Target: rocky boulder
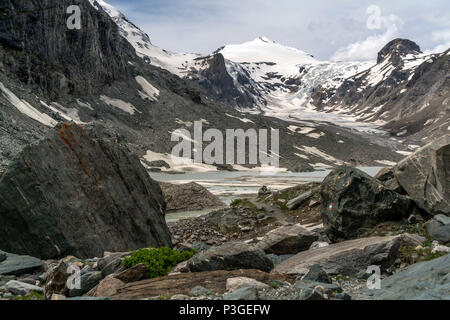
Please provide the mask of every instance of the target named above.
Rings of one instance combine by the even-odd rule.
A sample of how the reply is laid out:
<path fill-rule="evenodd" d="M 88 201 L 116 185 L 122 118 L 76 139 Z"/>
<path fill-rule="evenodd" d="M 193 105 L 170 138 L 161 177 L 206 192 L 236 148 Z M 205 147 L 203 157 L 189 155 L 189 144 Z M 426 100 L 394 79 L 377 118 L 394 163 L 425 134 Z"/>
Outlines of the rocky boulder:
<path fill-rule="evenodd" d="M 316 234 L 298 225 L 293 225 L 291 226 L 284 226 L 273 230 L 267 233 L 260 242 L 257 243 L 257 247 L 261 248 L 268 254 L 284 255 L 291 254 L 295 254 L 302 251 L 310 249 L 311 244 L 318 240 L 319 236 Z"/>
<path fill-rule="evenodd" d="M 413 204 L 411 200 L 385 187 L 377 180 L 371 177 L 367 174 L 353 167 L 347 166 L 342 166 L 331 172 L 324 180 L 321 186 L 321 216 L 323 221 L 326 234 L 331 241 L 335 241 L 339 239 L 351 239 L 356 238 L 379 223 L 389 221 L 398 221 L 408 217 L 413 208 Z"/>
<path fill-rule="evenodd" d="M 311 267 L 317 264 L 320 265 L 325 272 L 330 275 L 334 275 L 338 274 L 345 275 L 354 275 L 372 265 L 380 265 L 382 269 L 386 269 L 392 265 L 398 255 L 398 250 L 402 241 L 401 236 L 392 236 L 390 237 L 380 237 L 364 238 L 346 241 L 325 247 L 301 252 L 289 259 L 276 266 L 272 273 L 289 274 L 296 274 L 303 275 L 308 273 Z"/>
<path fill-rule="evenodd" d="M 103 277 L 105 277 L 114 273 L 119 273 L 125 270 L 125 269 L 122 264 L 123 258 L 130 255 L 132 253 L 128 252 L 114 252 L 116 253 L 105 252 L 104 257 L 98 260 L 98 267 L 102 272 Z"/>
<path fill-rule="evenodd" d="M 311 267 L 309 271 L 302 279 L 304 281 L 316 281 L 318 282 L 331 284 L 333 282 L 332 281 L 328 274 L 324 271 L 320 265 L 316 264 Z"/>
<path fill-rule="evenodd" d="M 25 295 L 33 291 L 38 293 L 42 293 L 43 289 L 35 285 L 30 284 L 14 280 L 10 280 L 5 286 L 8 291 L 16 295 Z"/>
<path fill-rule="evenodd" d="M 442 215 L 437 215 L 428 223 L 427 227 L 427 231 L 430 236 L 434 239 L 438 241 L 443 243 L 447 243 L 450 242 L 450 217 Z"/>
<path fill-rule="evenodd" d="M 180 184 L 160 183 L 164 197 L 167 203 L 167 212 L 186 211 L 193 211 L 207 209 L 224 207 L 225 205 L 218 197 L 214 195 L 202 186 L 194 182 L 184 184 Z"/>
<path fill-rule="evenodd" d="M 315 189 L 314 189 L 306 192 L 293 199 L 289 200 L 286 205 L 286 207 L 290 210 L 294 210 L 298 208 L 302 205 L 309 199 L 310 199 L 317 190 Z"/>
<path fill-rule="evenodd" d="M 422 262 L 412 265 L 406 269 L 387 278 L 382 281 L 380 290 L 372 290 L 366 289 L 366 293 L 371 293 L 375 299 L 390 300 L 450 300 L 450 253 L 440 258 L 430 261 Z"/>
<path fill-rule="evenodd" d="M 37 271 L 41 269 L 43 264 L 41 260 L 30 256 L 22 256 L 14 254 L 7 253 L 0 250 L 0 275 L 19 275 L 32 272 Z"/>
<path fill-rule="evenodd" d="M 256 269 L 264 271 L 270 271 L 274 267 L 272 262 L 266 255 L 263 250 L 252 245 L 237 241 L 226 243 L 220 246 L 214 247 L 197 254 L 188 261 L 187 266 L 191 272 L 196 272 L 220 270 L 252 269 Z"/>
<path fill-rule="evenodd" d="M 419 207 L 428 213 L 433 215 L 442 214 L 450 216 L 450 135 L 446 135 L 421 148 L 414 153 L 398 163 L 394 170 L 395 176 L 399 183 Z"/>
<path fill-rule="evenodd" d="M 380 181 L 385 187 L 394 191 L 401 194 L 405 195 L 406 193 L 402 187 L 400 185 L 395 177 L 393 169 L 386 168 L 382 168 L 374 177 L 376 179 Z"/>
<path fill-rule="evenodd" d="M 122 251 L 151 246 L 171 246 L 171 237 L 164 218 L 165 204 L 159 185 L 151 179 L 137 157 L 130 155 L 130 151 L 124 146 L 112 140 L 99 139 L 95 128 L 83 128 L 75 124 L 64 123 L 53 128 L 47 137 L 37 144 L 27 146 L 18 157 L 14 160 L 0 179 L 0 248 L 6 251 L 21 254 L 27 254 L 45 259 L 72 254 L 82 258 L 99 256 L 105 251 Z"/>

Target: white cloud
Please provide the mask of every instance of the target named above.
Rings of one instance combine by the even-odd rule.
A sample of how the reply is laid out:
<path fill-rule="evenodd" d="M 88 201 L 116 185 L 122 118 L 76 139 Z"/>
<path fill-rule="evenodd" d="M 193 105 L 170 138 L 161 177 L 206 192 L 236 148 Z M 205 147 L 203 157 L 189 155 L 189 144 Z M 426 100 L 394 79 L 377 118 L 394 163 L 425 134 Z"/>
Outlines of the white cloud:
<path fill-rule="evenodd" d="M 445 51 L 450 48 L 450 29 L 444 29 L 446 30 L 442 30 L 434 31 L 432 33 L 432 41 L 435 43 L 439 43 L 432 49 L 427 50 L 424 52 L 429 53 L 441 53 Z"/>
<path fill-rule="evenodd" d="M 360 61 L 375 60 L 379 51 L 390 41 L 399 36 L 399 29 L 403 26 L 403 22 L 401 18 L 395 15 L 391 15 L 387 16 L 382 16 L 378 17 L 380 25 L 380 29 L 385 29 L 385 33 L 374 35 L 370 35 L 364 40 L 352 43 L 344 47 L 339 48 L 332 57 L 331 60 L 336 61 Z"/>
<path fill-rule="evenodd" d="M 223 45 L 241 43 L 261 36 L 265 36 L 278 42 L 306 51 L 321 60 L 328 60 L 335 54 L 334 58 L 345 60 L 374 60 L 378 51 L 388 42 L 396 37 L 410 39 L 426 49 L 442 45 L 445 41 L 432 41 L 432 31 L 450 29 L 450 0 L 419 1 L 403 0 L 383 0 L 337 1 L 333 0 L 311 1 L 285 0 L 213 0 L 105 0 L 120 10 L 134 23 L 148 33 L 153 43 L 167 50 L 178 52 L 195 52 L 207 54 Z M 367 20 L 379 11 L 382 24 L 377 19 Z M 374 2 L 380 9 L 374 11 Z M 397 15 L 403 18 L 404 23 L 398 19 Z M 397 14 L 389 16 L 389 12 Z M 355 53 L 363 50 L 362 54 Z"/>

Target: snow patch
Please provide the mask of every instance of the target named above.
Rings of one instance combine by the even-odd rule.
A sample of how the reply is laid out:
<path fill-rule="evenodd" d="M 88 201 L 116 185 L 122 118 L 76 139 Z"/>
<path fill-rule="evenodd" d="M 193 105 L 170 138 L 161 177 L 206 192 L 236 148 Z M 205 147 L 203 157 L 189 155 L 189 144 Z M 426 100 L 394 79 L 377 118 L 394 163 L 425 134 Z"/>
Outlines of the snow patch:
<path fill-rule="evenodd" d="M 305 146 L 300 147 L 296 146 L 295 148 L 305 153 L 310 154 L 317 157 L 321 158 L 327 161 L 339 164 L 343 163 L 342 161 L 337 159 L 332 156 L 327 154 L 324 152 L 320 150 L 315 147 Z"/>
<path fill-rule="evenodd" d="M 390 166 L 395 166 L 396 164 L 396 162 L 394 162 L 387 160 L 375 160 L 375 162 L 376 162 L 383 165 Z"/>
<path fill-rule="evenodd" d="M 414 152 L 404 151 L 396 151 L 396 153 L 406 156 L 408 156 L 412 154 Z"/>
<path fill-rule="evenodd" d="M 58 114 L 63 118 L 68 121 L 72 121 L 78 124 L 86 124 L 80 119 L 79 115 L 78 110 L 74 108 L 67 108 L 56 102 L 49 103 L 51 104 L 49 105 L 45 103 L 45 102 L 41 100 L 40 103 L 45 107 L 54 112 Z"/>
<path fill-rule="evenodd" d="M 246 118 L 241 118 L 231 115 L 227 113 L 225 115 L 229 117 L 237 119 L 245 123 L 255 123 L 251 120 Z"/>
<path fill-rule="evenodd" d="M 54 127 L 57 123 L 57 121 L 46 114 L 41 112 L 36 109 L 26 101 L 20 99 L 12 92 L 8 89 L 0 81 L 0 89 L 4 97 L 18 110 L 22 113 L 35 120 L 47 126 Z"/>
<path fill-rule="evenodd" d="M 162 160 L 166 162 L 170 167 L 169 169 L 164 167 L 160 169 L 163 171 L 188 172 L 206 172 L 217 171 L 216 167 L 212 165 L 193 163 L 195 162 L 191 159 L 174 156 L 172 154 L 162 153 L 158 153 L 148 150 L 146 154 L 142 157 L 149 162 Z M 149 167 L 145 162 L 141 162 L 145 167 Z"/>
<path fill-rule="evenodd" d="M 140 90 L 139 93 L 143 99 L 147 98 L 152 101 L 157 101 L 160 93 L 160 91 L 147 81 L 144 77 L 140 76 L 138 76 L 134 79 L 136 79 L 137 83 L 141 86 L 144 91 L 144 93 L 143 94 Z"/>
<path fill-rule="evenodd" d="M 100 95 L 100 100 L 107 104 L 119 109 L 132 115 L 138 110 L 131 104 L 119 99 L 110 98 L 110 97 L 104 95 Z"/>

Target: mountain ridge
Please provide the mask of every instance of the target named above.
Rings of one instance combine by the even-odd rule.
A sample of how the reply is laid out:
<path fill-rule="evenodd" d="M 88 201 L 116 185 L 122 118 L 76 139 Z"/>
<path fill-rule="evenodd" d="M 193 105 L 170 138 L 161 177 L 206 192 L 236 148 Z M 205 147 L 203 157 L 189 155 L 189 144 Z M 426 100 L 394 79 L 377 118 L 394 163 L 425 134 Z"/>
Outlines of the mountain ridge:
<path fill-rule="evenodd" d="M 348 62 L 318 61 L 304 51 L 282 45 L 265 37 L 259 37 L 245 43 L 233 45 L 224 45 L 209 55 L 203 56 L 196 54 L 179 54 L 171 53 L 152 45 L 148 37 L 148 45 L 138 42 L 135 47 L 150 46 L 148 52 L 138 48 L 136 50 L 148 58 L 150 63 L 161 67 L 195 84 L 206 94 L 219 101 L 232 105 L 241 111 L 263 114 L 275 117 L 297 121 L 325 119 L 329 122 L 359 130 L 377 132 L 382 130 L 396 138 L 406 129 L 404 121 L 389 121 L 388 116 L 383 116 L 382 103 L 371 103 L 361 93 L 364 89 L 363 85 L 349 85 L 361 73 L 366 72 L 367 81 L 374 87 L 383 87 L 384 75 L 391 72 L 401 78 L 393 81 L 391 76 L 386 83 L 401 85 L 397 80 L 405 80 L 412 75 L 405 69 L 412 70 L 423 64 L 433 55 L 422 53 L 418 44 L 406 39 L 394 39 L 381 49 L 376 60 L 367 62 Z M 415 120 L 414 129 L 406 132 L 406 140 L 410 141 L 410 145 L 421 145 L 428 139 L 449 131 L 445 127 L 447 119 L 442 120 L 428 118 L 422 123 L 436 121 L 443 125 L 438 134 L 430 133 L 434 128 L 417 135 L 420 124 Z M 390 90 L 392 97 L 383 99 L 391 102 L 396 110 L 394 119 L 404 112 L 405 108 L 395 103 L 396 97 L 404 88 L 397 90 Z M 205 61 L 222 61 L 218 53 L 223 56 L 224 62 L 212 66 Z M 421 108 L 408 101 L 406 109 Z M 351 87 L 354 93 L 344 94 Z M 134 25 L 138 33 L 146 34 Z M 440 102 L 448 104 L 448 100 L 444 99 Z M 386 66 L 379 66 L 386 60 Z M 127 39 L 133 43 L 128 34 Z M 162 55 L 165 59 L 161 64 Z M 233 79 L 232 85 L 229 77 Z M 440 100 L 432 98 L 428 100 Z"/>

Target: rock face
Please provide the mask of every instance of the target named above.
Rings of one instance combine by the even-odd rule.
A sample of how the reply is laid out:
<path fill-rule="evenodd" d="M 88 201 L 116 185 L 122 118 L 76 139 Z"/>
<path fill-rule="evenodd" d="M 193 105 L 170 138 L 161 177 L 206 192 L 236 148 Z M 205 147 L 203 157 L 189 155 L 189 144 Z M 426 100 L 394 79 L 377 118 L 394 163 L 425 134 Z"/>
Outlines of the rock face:
<path fill-rule="evenodd" d="M 400 57 L 408 54 L 412 54 L 421 53 L 420 47 L 414 42 L 410 40 L 406 39 L 399 39 L 399 38 L 391 41 L 382 48 L 378 54 L 377 63 L 382 63 L 389 55 L 395 66 L 401 61 Z"/>
<path fill-rule="evenodd" d="M 390 266 L 396 259 L 401 242 L 401 237 L 397 236 L 390 237 L 379 237 L 365 238 L 347 241 L 335 244 L 325 247 L 301 252 L 277 266 L 271 273 L 292 274 L 307 274 L 312 266 L 318 264 L 322 267 L 325 272 L 331 275 L 337 274 L 348 275 L 353 275 L 366 268 L 371 265 L 380 265 L 384 269 Z"/>
<path fill-rule="evenodd" d="M 106 251 L 123 251 L 151 246 L 171 246 L 171 237 L 164 219 L 165 203 L 159 185 L 151 179 L 137 158 L 129 155 L 126 148 L 111 141 L 97 139 L 95 128 L 85 129 L 74 124 L 61 124 L 51 130 L 47 138 L 34 145 L 27 146 L 0 178 L 0 248 L 6 251 L 21 254 L 27 254 L 45 259 L 72 254 L 80 258 L 100 256 Z"/>
<path fill-rule="evenodd" d="M 324 225 L 325 231 L 330 240 L 335 241 L 340 238 L 345 239 L 349 239 L 356 238 L 369 229 L 382 222 L 389 221 L 397 221 L 408 217 L 413 207 L 412 202 L 407 197 L 400 195 L 392 190 L 385 188 L 380 182 L 354 167 L 343 166 L 336 169 L 327 176 L 324 180 L 321 187 L 321 214 Z"/>
<path fill-rule="evenodd" d="M 395 274 L 382 281 L 382 285 L 380 290 L 370 290 L 376 299 L 391 300 L 434 300 L 438 299 L 445 300 L 450 300 L 450 254 L 431 261 L 418 263 L 411 266 L 405 270 Z"/>
<path fill-rule="evenodd" d="M 214 195 L 202 186 L 194 182 L 179 185 L 167 183 L 160 183 L 164 197 L 167 203 L 167 212 L 184 211 L 191 211 L 224 207 L 225 205 L 218 197 Z"/>
<path fill-rule="evenodd" d="M 443 214 L 450 216 L 450 135 L 445 135 L 420 149 L 397 164 L 394 171 L 395 176 L 400 184 L 419 207 L 432 215 Z"/>
<path fill-rule="evenodd" d="M 270 271 L 273 267 L 273 263 L 265 254 L 263 250 L 251 245 L 246 244 L 242 242 L 237 241 L 235 242 L 229 242 L 217 247 L 213 247 L 196 255 L 189 260 L 187 264 L 188 269 L 192 272 L 196 272 L 220 270 L 253 269 L 256 269 L 264 271 Z"/>
<path fill-rule="evenodd" d="M 302 251 L 310 249 L 311 244 L 318 240 L 319 236 L 316 234 L 298 225 L 294 225 L 292 226 L 284 226 L 271 231 L 265 235 L 263 239 L 256 245 L 260 248 L 263 249 L 266 253 L 280 255 L 295 254 Z"/>
<path fill-rule="evenodd" d="M 116 79 L 123 79 L 132 72 L 124 57 L 131 60 L 135 57 L 135 52 L 128 42 L 122 38 L 116 25 L 103 11 L 94 10 L 88 1 L 76 1 L 83 15 L 82 30 L 89 31 L 69 30 L 66 23 L 69 16 L 66 12 L 68 7 L 75 4 L 68 0 L 31 0 L 26 2 L 18 0 L 4 0 L 2 4 L 2 14 L 0 18 L 0 43 L 9 50 L 0 51 L 0 58 L 2 69 L 17 76 L 21 81 L 38 85 L 54 99 L 63 93 L 87 94 L 97 92 L 104 84 L 109 84 Z M 29 24 L 33 20 L 34 28 Z M 47 13 L 51 18 L 47 18 Z"/>

